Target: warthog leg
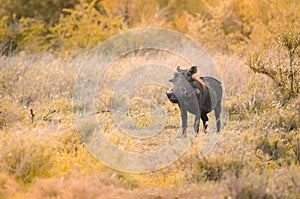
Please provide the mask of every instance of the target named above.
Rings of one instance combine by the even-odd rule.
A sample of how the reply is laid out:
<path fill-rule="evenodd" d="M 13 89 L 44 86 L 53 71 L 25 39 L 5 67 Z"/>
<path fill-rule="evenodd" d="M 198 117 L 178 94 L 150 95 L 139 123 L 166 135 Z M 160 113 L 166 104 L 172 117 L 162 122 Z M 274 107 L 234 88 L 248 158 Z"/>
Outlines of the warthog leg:
<path fill-rule="evenodd" d="M 199 128 L 200 118 L 201 114 L 199 113 L 198 112 L 195 116 L 194 127 L 195 136 L 197 137 L 197 136 L 199 132 Z"/>
<path fill-rule="evenodd" d="M 221 114 L 221 102 L 218 102 L 218 103 L 214 110 L 216 119 L 217 131 L 217 133 L 219 133 L 221 129 L 220 112 Z"/>
<path fill-rule="evenodd" d="M 201 116 L 201 117 L 203 124 L 204 128 L 204 132 L 207 133 L 208 121 L 208 119 L 207 114 L 205 114 Z"/>
<path fill-rule="evenodd" d="M 182 133 L 180 137 L 186 137 L 187 123 L 187 109 L 186 111 L 185 107 L 181 106 L 183 107 L 180 107 L 181 114 L 182 124 Z"/>

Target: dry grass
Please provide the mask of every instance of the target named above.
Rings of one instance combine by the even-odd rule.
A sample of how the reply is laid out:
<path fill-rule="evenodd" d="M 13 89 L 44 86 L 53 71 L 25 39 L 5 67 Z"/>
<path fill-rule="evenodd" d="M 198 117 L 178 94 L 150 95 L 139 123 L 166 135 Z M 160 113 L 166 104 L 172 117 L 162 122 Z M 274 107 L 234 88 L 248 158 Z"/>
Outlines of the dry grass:
<path fill-rule="evenodd" d="M 193 198 L 201 196 L 207 198 L 295 198 L 299 197 L 299 153 L 300 149 L 299 124 L 299 99 L 292 100 L 286 107 L 281 107 L 277 104 L 272 83 L 264 76 L 252 74 L 247 68 L 242 57 L 217 54 L 213 57 L 221 74 L 226 92 L 224 105 L 227 110 L 227 123 L 213 151 L 203 159 L 199 159 L 197 155 L 206 135 L 202 132 L 187 153 L 177 161 L 162 170 L 144 174 L 130 174 L 111 170 L 96 160 L 92 156 L 84 147 L 77 136 L 72 114 L 72 87 L 78 67 L 85 56 L 74 59 L 61 59 L 49 53 L 30 56 L 1 57 L 0 68 L 1 72 L 0 133 L 0 171 L 0 198 L 7 198 L 177 198 Z M 130 113 L 137 125 L 147 125 L 149 121 L 147 114 L 147 97 L 155 96 L 154 103 L 165 107 L 169 116 L 167 120 L 168 128 L 164 128 L 164 133 L 147 140 L 131 138 L 119 130 L 111 113 L 102 113 L 97 116 L 104 128 L 106 136 L 114 143 L 128 151 L 144 152 L 155 150 L 175 137 L 179 127 L 179 109 L 160 97 L 165 94 L 163 89 L 149 87 L 147 92 L 140 91 L 136 92 L 132 101 Z M 106 77 L 102 85 L 107 91 L 99 94 L 100 102 L 95 106 L 101 109 L 110 108 L 111 87 L 116 78 L 113 73 L 121 74 L 120 63 L 116 63 L 106 71 Z M 135 67 L 144 59 L 130 55 L 127 62 L 119 60 L 126 67 Z M 162 57 L 171 55 L 160 54 L 160 60 L 165 60 L 164 64 L 176 67 L 178 62 L 185 66 L 185 61 L 173 59 L 167 60 Z M 34 116 L 29 112 L 32 108 Z"/>

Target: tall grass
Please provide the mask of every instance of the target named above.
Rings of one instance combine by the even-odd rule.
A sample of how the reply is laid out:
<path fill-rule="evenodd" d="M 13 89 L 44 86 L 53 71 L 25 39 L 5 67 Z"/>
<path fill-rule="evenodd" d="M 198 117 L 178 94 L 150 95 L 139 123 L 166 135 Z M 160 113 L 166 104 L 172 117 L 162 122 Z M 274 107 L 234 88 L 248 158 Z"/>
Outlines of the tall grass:
<path fill-rule="evenodd" d="M 204 159 L 199 159 L 197 154 L 206 135 L 201 133 L 188 152 L 176 162 L 161 170 L 145 174 L 129 174 L 111 170 L 99 162 L 87 151 L 77 135 L 72 115 L 72 86 L 75 79 L 78 67 L 86 55 L 82 54 L 76 59 L 64 59 L 48 53 L 26 56 L 22 54 L 17 56 L 0 58 L 1 79 L 0 146 L 1 153 L 0 158 L 1 177 L 0 182 L 0 195 L 4 197 L 19 195 L 23 199 L 29 190 L 32 197 L 74 198 L 75 194 L 81 197 L 102 197 L 105 191 L 109 190 L 126 198 L 132 196 L 149 198 L 153 196 L 169 197 L 174 196 L 183 197 L 206 196 L 243 198 L 267 197 L 297 197 L 299 192 L 299 181 L 296 176 L 299 171 L 299 104 L 297 98 L 283 107 L 276 103 L 276 92 L 270 80 L 263 76 L 251 73 L 246 67 L 244 58 L 237 55 L 230 56 L 219 53 L 215 54 L 213 58 L 220 71 L 225 92 L 224 102 L 229 118 L 219 139 L 212 152 Z M 154 90 L 156 103 L 165 107 L 169 116 L 167 119 L 168 125 L 163 134 L 156 136 L 151 140 L 131 139 L 119 130 L 110 112 L 100 113 L 97 117 L 105 129 L 105 135 L 115 144 L 128 151 L 147 152 L 155 150 L 174 137 L 180 126 L 179 108 L 162 100 L 156 89 L 149 87 L 147 91 L 137 91 L 132 100 L 130 113 L 137 125 L 148 125 L 147 108 L 143 109 L 148 102 L 145 96 L 153 96 Z M 119 77 L 114 69 L 122 70 L 118 66 L 131 67 L 146 61 L 143 57 L 128 56 L 127 63 L 122 59 L 107 69 L 102 86 L 111 89 L 110 85 Z M 110 92 L 104 93 L 99 92 L 99 98 L 106 99 L 95 106 L 100 109 L 110 108 Z M 167 65 L 176 67 L 178 62 L 185 67 L 189 67 L 184 61 L 175 59 L 163 60 L 170 55 L 161 53 L 160 58 Z M 166 192 L 158 190 L 150 191 L 151 187 L 170 188 Z M 150 57 L 148 61 L 153 62 L 156 60 Z"/>

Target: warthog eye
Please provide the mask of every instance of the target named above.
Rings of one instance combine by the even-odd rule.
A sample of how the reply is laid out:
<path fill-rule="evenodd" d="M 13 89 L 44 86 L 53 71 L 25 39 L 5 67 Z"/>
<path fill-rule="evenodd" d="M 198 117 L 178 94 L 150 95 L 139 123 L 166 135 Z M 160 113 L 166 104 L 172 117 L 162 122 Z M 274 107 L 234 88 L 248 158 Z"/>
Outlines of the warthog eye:
<path fill-rule="evenodd" d="M 187 78 L 191 78 L 191 74 L 189 72 L 187 75 Z"/>

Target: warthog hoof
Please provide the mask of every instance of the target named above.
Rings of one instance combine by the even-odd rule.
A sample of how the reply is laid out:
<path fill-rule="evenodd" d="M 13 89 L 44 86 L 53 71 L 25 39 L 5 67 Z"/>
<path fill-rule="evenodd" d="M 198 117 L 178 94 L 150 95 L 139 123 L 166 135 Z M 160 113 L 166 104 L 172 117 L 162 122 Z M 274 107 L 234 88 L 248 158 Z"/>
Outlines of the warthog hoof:
<path fill-rule="evenodd" d="M 182 133 L 182 134 L 177 137 L 179 138 L 187 138 L 187 137 L 186 133 Z"/>
<path fill-rule="evenodd" d="M 204 127 L 204 132 L 207 133 L 208 133 L 208 127 L 209 123 L 210 122 L 206 121 Z"/>

